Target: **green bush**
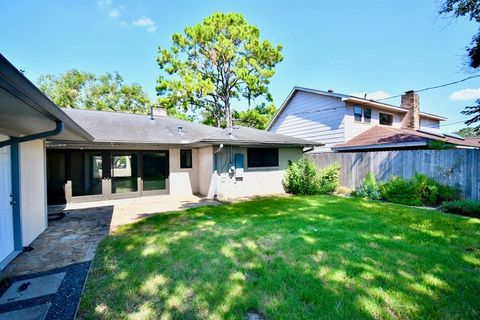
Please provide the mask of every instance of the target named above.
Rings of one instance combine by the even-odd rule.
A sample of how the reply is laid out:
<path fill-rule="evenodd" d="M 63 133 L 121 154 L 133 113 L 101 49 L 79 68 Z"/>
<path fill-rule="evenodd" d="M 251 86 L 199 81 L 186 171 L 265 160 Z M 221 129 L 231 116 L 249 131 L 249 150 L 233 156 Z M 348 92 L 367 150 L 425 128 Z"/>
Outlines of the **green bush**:
<path fill-rule="evenodd" d="M 393 176 L 386 182 L 380 185 L 379 188 L 382 198 L 389 202 L 397 203 L 406 205 L 417 206 L 421 206 L 422 202 L 420 197 L 418 194 L 414 184 L 410 181 L 397 176 Z"/>
<path fill-rule="evenodd" d="M 338 163 L 335 163 L 325 168 L 320 172 L 318 171 L 315 163 L 306 158 L 303 158 L 298 161 L 290 164 L 286 171 L 284 179 L 284 186 L 286 191 L 293 194 L 307 195 L 320 194 L 330 194 L 334 192 L 339 184 L 339 173 L 340 167 Z"/>
<path fill-rule="evenodd" d="M 319 180 L 319 190 L 318 190 L 320 194 L 333 194 L 339 185 L 340 164 L 337 161 L 329 166 L 322 169 L 320 173 Z"/>
<path fill-rule="evenodd" d="M 454 201 L 446 201 L 441 204 L 440 210 L 451 213 L 472 217 L 480 218 L 480 201 L 476 200 L 456 200 Z"/>
<path fill-rule="evenodd" d="M 358 187 L 352 192 L 352 196 L 362 198 L 367 198 L 377 200 L 381 198 L 381 195 L 379 189 L 379 185 L 376 180 L 374 175 L 370 171 L 366 176 L 362 184 Z"/>
<path fill-rule="evenodd" d="M 438 205 L 446 200 L 456 200 L 460 199 L 460 191 L 458 188 L 445 185 L 438 183 L 432 178 L 420 173 L 416 173 L 412 179 L 408 180 L 398 177 L 392 177 L 380 186 L 380 192 L 383 199 L 390 202 L 408 205 L 417 206 L 425 205 L 430 206 Z"/>

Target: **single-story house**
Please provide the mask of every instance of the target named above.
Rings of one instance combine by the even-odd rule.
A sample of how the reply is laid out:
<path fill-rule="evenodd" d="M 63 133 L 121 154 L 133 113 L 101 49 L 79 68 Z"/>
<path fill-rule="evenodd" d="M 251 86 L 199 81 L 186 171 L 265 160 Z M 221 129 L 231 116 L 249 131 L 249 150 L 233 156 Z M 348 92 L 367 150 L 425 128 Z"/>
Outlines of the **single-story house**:
<path fill-rule="evenodd" d="M 104 200 L 160 194 L 179 196 L 197 194 L 211 198 L 229 198 L 284 193 L 282 182 L 284 172 L 289 162 L 301 158 L 304 149 L 320 145 L 306 140 L 239 126 L 227 129 L 216 128 L 168 117 L 162 110 L 152 110 L 152 115 L 146 115 L 67 109 L 60 109 L 4 57 L 0 54 L 0 271 L 25 247 L 29 245 L 48 225 L 47 204 L 53 204 L 99 200 Z"/>
<path fill-rule="evenodd" d="M 93 139 L 88 133 L 73 121 L 42 93 L 18 70 L 5 58 L 5 57 L 0 54 L 0 270 L 4 268 L 24 247 L 29 245 L 47 226 L 46 154 L 45 141 L 48 137 L 55 135 L 62 139 L 73 141 L 87 141 Z"/>
<path fill-rule="evenodd" d="M 158 194 L 169 194 L 175 196 L 196 194 L 211 198 L 229 198 L 280 193 L 284 192 L 282 183 L 283 175 L 289 161 L 295 161 L 301 157 L 305 147 L 313 147 L 315 143 L 305 140 L 240 126 L 223 129 L 168 117 L 162 109 L 152 109 L 152 115 L 70 109 L 62 110 L 93 137 L 93 141 L 80 142 L 53 138 L 47 142 L 47 182 L 50 204 L 103 200 Z"/>

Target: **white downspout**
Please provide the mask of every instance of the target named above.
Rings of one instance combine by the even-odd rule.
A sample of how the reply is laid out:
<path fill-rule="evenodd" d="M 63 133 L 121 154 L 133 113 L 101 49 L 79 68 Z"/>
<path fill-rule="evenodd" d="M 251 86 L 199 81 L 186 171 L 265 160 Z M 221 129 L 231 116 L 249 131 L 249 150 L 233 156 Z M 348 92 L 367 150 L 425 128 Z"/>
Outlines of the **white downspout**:
<path fill-rule="evenodd" d="M 217 178 L 218 180 L 217 167 L 217 153 L 219 153 L 223 148 L 223 144 L 220 144 L 220 145 L 216 151 L 214 153 L 214 199 L 216 200 L 218 199 L 218 195 L 217 193 L 218 189 L 218 185 Z"/>

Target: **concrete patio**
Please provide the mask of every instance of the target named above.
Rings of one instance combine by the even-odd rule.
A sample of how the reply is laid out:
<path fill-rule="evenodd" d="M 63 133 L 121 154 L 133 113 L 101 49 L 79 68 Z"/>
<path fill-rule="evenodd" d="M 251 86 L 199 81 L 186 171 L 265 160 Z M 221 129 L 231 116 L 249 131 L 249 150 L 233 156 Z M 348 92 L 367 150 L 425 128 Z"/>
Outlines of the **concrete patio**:
<path fill-rule="evenodd" d="M 93 202 L 50 207 L 49 214 L 61 212 L 65 213 L 65 217 L 58 220 L 49 222 L 49 227 L 30 245 L 33 250 L 23 252 L 5 268 L 1 275 L 9 277 L 41 272 L 78 263 L 92 260 L 99 242 L 110 233 L 114 232 L 119 226 L 137 221 L 143 218 L 159 213 L 179 210 L 208 205 L 218 205 L 219 202 L 195 196 L 178 198 L 166 195 L 139 198 Z"/>

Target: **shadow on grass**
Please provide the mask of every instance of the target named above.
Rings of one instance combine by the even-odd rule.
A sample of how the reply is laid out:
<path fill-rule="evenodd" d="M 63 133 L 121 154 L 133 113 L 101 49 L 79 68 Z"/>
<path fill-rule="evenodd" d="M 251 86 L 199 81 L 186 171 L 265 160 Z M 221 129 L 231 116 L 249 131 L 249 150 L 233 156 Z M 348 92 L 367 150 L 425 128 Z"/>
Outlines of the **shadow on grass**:
<path fill-rule="evenodd" d="M 102 243 L 97 254 L 81 304 L 79 318 L 127 318 L 151 319 L 162 318 L 199 318 L 244 319 L 249 311 L 270 319 L 355 318 L 478 318 L 480 307 L 480 247 L 478 240 L 480 225 L 469 219 L 441 215 L 437 213 L 380 203 L 333 197 L 266 198 L 227 206 L 205 207 L 151 217 L 136 224 L 125 226 Z"/>

